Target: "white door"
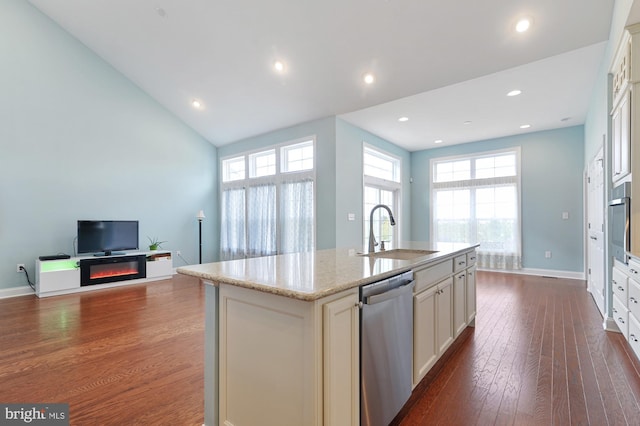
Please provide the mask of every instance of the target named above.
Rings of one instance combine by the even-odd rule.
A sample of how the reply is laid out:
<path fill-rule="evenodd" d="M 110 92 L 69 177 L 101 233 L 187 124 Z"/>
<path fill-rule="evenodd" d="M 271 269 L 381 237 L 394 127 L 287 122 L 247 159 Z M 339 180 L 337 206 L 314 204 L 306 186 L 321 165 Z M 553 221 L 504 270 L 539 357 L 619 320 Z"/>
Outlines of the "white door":
<path fill-rule="evenodd" d="M 591 293 L 599 310 L 604 316 L 605 284 L 604 221 L 604 211 L 605 207 L 604 198 L 604 157 L 603 148 L 601 148 L 589 164 L 587 176 L 587 212 L 588 234 L 587 255 L 588 289 Z"/>

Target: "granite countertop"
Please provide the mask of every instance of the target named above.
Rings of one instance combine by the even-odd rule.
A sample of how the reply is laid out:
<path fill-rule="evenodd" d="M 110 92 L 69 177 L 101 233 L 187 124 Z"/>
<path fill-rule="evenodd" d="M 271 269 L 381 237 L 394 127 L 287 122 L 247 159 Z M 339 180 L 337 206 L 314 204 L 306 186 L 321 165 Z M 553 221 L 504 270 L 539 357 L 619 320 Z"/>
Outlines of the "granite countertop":
<path fill-rule="evenodd" d="M 423 255 L 407 260 L 362 256 L 356 249 L 330 249 L 219 262 L 181 267 L 177 269 L 177 273 L 198 277 L 213 285 L 224 284 L 233 285 L 307 301 L 312 301 L 345 290 L 380 280 L 414 268 L 449 258 L 477 247 L 477 245 L 462 245 L 458 247 L 442 249 L 427 242 L 403 242 L 399 248 L 413 250 L 434 250 L 438 252 Z"/>

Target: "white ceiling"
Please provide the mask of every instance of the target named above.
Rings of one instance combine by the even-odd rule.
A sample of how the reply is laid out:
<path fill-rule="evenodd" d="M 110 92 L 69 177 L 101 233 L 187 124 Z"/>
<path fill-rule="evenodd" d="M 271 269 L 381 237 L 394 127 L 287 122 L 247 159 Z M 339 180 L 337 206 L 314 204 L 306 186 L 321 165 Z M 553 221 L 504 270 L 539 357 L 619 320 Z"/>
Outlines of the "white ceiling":
<path fill-rule="evenodd" d="M 442 139 L 445 145 L 584 123 L 587 106 L 609 33 L 613 0 L 487 0 L 480 2 L 417 0 L 191 0 L 179 1 L 161 0 L 28 0 L 216 146 L 220 146 L 247 137 L 323 117 L 335 115 L 412 151 L 434 147 L 433 140 Z M 517 34 L 512 28 L 521 16 L 533 18 L 533 25 L 527 33 Z M 364 73 L 373 71 L 377 80 L 368 87 L 361 81 Z M 286 71 L 280 75 L 272 69 L 275 60 L 285 61 Z M 196 111 L 190 104 L 194 98 L 204 101 L 205 109 Z M 505 93 L 515 88 L 524 91 L 519 97 L 507 98 Z M 403 124 L 396 120 L 403 115 L 410 119 Z M 519 126 L 526 123 L 532 127 L 522 131 Z"/>

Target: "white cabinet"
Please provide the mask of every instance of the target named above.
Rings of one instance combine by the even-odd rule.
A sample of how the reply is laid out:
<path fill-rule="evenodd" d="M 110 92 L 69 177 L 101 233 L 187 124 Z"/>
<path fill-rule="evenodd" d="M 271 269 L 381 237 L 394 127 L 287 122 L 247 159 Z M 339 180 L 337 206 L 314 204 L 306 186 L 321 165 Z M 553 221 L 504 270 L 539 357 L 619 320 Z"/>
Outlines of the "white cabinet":
<path fill-rule="evenodd" d="M 438 300 L 439 290 L 438 286 L 434 286 L 414 296 L 414 337 L 413 360 L 413 385 L 417 385 L 435 363 L 438 359 L 439 351 L 437 340 L 437 325 Z"/>
<path fill-rule="evenodd" d="M 419 293 L 414 296 L 414 342 L 413 375 L 414 386 L 418 384 L 421 380 L 454 340 L 452 308 L 453 278 L 449 277 L 443 281 Z"/>
<path fill-rule="evenodd" d="M 358 407 L 360 402 L 359 363 L 359 318 L 358 293 L 353 293 L 323 305 L 323 360 L 324 425 L 357 425 L 360 420 Z"/>
<path fill-rule="evenodd" d="M 359 322 L 358 289 L 354 288 L 316 301 L 305 301 L 229 285 L 221 285 L 219 307 L 219 425 L 342 425 L 359 424 L 360 390 L 359 375 Z"/>
<path fill-rule="evenodd" d="M 475 278 L 476 268 L 472 267 L 467 270 L 466 285 L 466 311 L 467 323 L 472 326 L 475 319 L 476 313 L 476 287 Z"/>
<path fill-rule="evenodd" d="M 630 166 L 631 144 L 631 113 L 630 108 L 632 92 L 627 88 L 621 95 L 619 102 L 614 108 L 611 113 L 612 127 L 612 181 L 616 183 L 629 174 L 631 170 Z"/>
<path fill-rule="evenodd" d="M 467 272 L 465 270 L 458 272 L 454 275 L 453 295 L 453 308 L 454 330 L 454 334 L 456 337 L 465 329 L 467 324 L 466 301 L 467 286 L 466 285 Z"/>
<path fill-rule="evenodd" d="M 453 318 L 453 279 L 449 278 L 438 285 L 437 314 L 436 320 L 437 328 L 437 343 L 439 354 L 442 354 L 450 346 L 454 339 Z"/>
<path fill-rule="evenodd" d="M 450 346 L 458 335 L 475 319 L 476 311 L 475 271 L 476 255 L 475 250 L 464 254 L 414 271 L 415 286 L 414 293 L 414 320 L 413 381 L 415 386 L 420 382 L 440 357 Z"/>

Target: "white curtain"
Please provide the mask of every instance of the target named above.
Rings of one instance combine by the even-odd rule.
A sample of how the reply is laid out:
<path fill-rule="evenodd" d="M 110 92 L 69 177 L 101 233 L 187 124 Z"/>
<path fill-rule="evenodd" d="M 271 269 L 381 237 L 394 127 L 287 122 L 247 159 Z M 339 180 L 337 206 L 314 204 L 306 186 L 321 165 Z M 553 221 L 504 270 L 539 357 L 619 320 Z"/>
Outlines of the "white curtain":
<path fill-rule="evenodd" d="M 245 204 L 245 188 L 238 189 L 230 189 L 224 190 L 222 196 L 221 217 L 221 221 L 224 225 L 221 229 L 221 260 L 231 260 L 245 257 L 246 249 Z"/>
<path fill-rule="evenodd" d="M 300 252 L 313 250 L 314 246 L 314 234 L 313 227 L 314 221 L 313 184 L 313 180 L 304 180 L 300 181 L 284 182 L 281 186 L 280 220 L 281 224 L 281 252 L 285 253 Z"/>
<path fill-rule="evenodd" d="M 248 187 L 247 211 L 248 223 L 247 229 L 248 237 L 248 244 L 247 257 L 265 256 L 277 254 L 276 203 L 276 184 L 265 184 Z"/>
<path fill-rule="evenodd" d="M 490 178 L 433 183 L 433 236 L 435 242 L 454 245 L 458 243 L 479 243 L 477 265 L 482 268 L 516 270 L 522 268 L 520 196 L 519 181 L 517 176 Z"/>

